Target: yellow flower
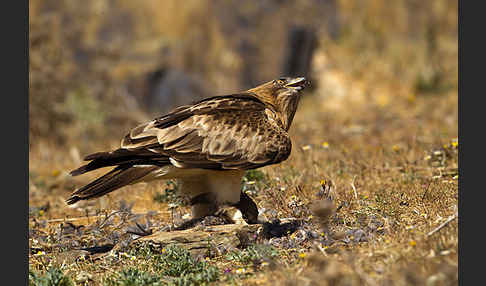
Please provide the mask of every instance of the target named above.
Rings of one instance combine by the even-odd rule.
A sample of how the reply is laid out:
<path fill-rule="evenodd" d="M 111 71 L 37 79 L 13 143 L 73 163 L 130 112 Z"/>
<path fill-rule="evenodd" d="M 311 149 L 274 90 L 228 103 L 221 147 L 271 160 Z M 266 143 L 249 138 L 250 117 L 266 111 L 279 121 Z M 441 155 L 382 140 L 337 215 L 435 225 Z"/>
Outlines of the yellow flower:
<path fill-rule="evenodd" d="M 377 104 L 381 107 L 384 107 L 388 105 L 390 101 L 390 97 L 385 94 L 381 94 L 377 96 L 376 99 Z"/>
<path fill-rule="evenodd" d="M 452 141 L 451 144 L 455 149 L 458 145 L 458 142 L 456 141 Z"/>
<path fill-rule="evenodd" d="M 120 252 L 118 253 L 119 257 L 125 257 L 130 258 L 130 257 L 127 253 L 123 252 Z"/>
<path fill-rule="evenodd" d="M 44 213 L 44 210 L 39 210 L 39 214 L 40 216 L 44 215 L 45 211 Z"/>
<path fill-rule="evenodd" d="M 395 144 L 395 145 L 392 146 L 393 151 L 398 152 L 400 150 L 400 146 L 399 146 Z"/>
<path fill-rule="evenodd" d="M 320 181 L 321 186 L 322 185 L 325 185 L 326 183 L 326 179 L 325 181 L 324 179 Z"/>
<path fill-rule="evenodd" d="M 411 240 L 409 243 L 410 246 L 415 247 L 417 243 L 416 242 L 415 240 Z"/>
<path fill-rule="evenodd" d="M 210 258 L 209 257 L 205 257 L 206 262 L 207 261 L 210 261 Z"/>
<path fill-rule="evenodd" d="M 445 143 L 443 146 L 444 149 L 447 149 L 448 147 L 447 143 L 446 145 Z"/>
<path fill-rule="evenodd" d="M 299 257 L 301 258 L 305 258 L 306 257 L 306 253 L 299 253 Z"/>
<path fill-rule="evenodd" d="M 329 143 L 327 142 L 323 142 L 322 145 L 323 148 L 329 148 Z"/>
<path fill-rule="evenodd" d="M 407 99 L 409 103 L 414 103 L 416 99 L 416 95 L 414 93 L 410 93 L 409 95 L 408 93 Z"/>
<path fill-rule="evenodd" d="M 325 232 L 321 232 L 320 236 L 321 235 L 323 238 L 325 236 Z"/>
<path fill-rule="evenodd" d="M 311 149 L 311 145 L 304 145 L 306 146 L 302 146 L 302 150 L 306 151 Z"/>
<path fill-rule="evenodd" d="M 246 272 L 247 271 L 243 268 L 238 268 L 236 271 L 237 274 L 241 274 Z"/>
<path fill-rule="evenodd" d="M 166 251 L 166 249 L 164 248 L 160 251 L 163 253 L 167 252 Z"/>
<path fill-rule="evenodd" d="M 60 171 L 56 169 L 57 170 L 53 170 L 52 172 L 52 176 L 56 177 L 57 176 L 60 174 Z"/>
<path fill-rule="evenodd" d="M 313 217 L 313 215 L 309 215 L 308 218 L 308 220 L 311 220 Z"/>

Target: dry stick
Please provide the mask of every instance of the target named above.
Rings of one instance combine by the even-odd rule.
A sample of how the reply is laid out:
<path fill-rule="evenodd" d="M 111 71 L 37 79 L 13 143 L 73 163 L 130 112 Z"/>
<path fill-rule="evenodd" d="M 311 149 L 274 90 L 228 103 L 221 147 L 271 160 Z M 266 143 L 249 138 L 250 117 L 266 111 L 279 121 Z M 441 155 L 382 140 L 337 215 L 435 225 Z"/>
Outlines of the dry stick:
<path fill-rule="evenodd" d="M 109 218 L 110 218 L 116 214 L 123 212 L 121 211 L 115 211 L 113 212 L 107 216 L 106 215 L 105 213 L 105 218 L 103 222 L 98 226 L 99 229 L 103 228 L 106 223 L 108 222 Z"/>
<path fill-rule="evenodd" d="M 457 218 L 458 214 L 458 212 L 455 213 L 455 214 L 451 216 L 443 223 L 433 230 L 428 233 L 427 236 L 430 236 L 441 229 L 449 223 L 456 218 Z"/>
<path fill-rule="evenodd" d="M 69 218 L 62 218 L 56 219 L 46 220 L 46 223 L 59 222 L 64 222 L 75 221 L 90 218 L 97 218 L 103 216 L 101 215 L 96 215 L 94 216 L 86 217 Z"/>
<path fill-rule="evenodd" d="M 58 222 L 67 222 L 80 220 L 92 218 L 98 218 L 106 215 L 96 215 L 94 216 L 88 216 L 72 218 L 63 218 L 46 220 L 45 222 L 47 223 Z M 143 213 L 134 213 L 134 215 L 146 215 Z M 157 213 L 159 213 L 158 211 Z M 109 216 L 111 216 L 110 214 Z"/>
<path fill-rule="evenodd" d="M 357 195 L 357 191 L 355 186 L 354 183 L 354 182 L 356 178 L 356 176 L 354 176 L 352 181 L 351 184 L 352 187 L 354 192 L 354 196 L 356 200 L 358 199 Z"/>
<path fill-rule="evenodd" d="M 422 197 L 422 201 L 423 201 L 430 187 L 431 183 L 430 181 L 429 184 L 428 183 L 427 188 L 424 193 Z"/>
<path fill-rule="evenodd" d="M 317 248 L 326 256 L 328 256 L 328 255 L 324 249 L 320 244 L 317 244 Z"/>

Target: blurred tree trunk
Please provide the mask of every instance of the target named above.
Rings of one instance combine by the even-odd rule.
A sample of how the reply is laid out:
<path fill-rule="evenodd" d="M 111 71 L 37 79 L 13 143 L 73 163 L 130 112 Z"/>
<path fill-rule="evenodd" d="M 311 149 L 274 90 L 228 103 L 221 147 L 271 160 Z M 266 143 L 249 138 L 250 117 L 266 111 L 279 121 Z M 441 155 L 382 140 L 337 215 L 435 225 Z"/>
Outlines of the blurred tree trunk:
<path fill-rule="evenodd" d="M 290 76 L 302 76 L 309 77 L 312 57 L 317 45 L 317 37 L 314 30 L 306 27 L 298 26 L 294 26 L 289 29 L 287 47 L 285 57 L 283 64 L 283 75 Z"/>

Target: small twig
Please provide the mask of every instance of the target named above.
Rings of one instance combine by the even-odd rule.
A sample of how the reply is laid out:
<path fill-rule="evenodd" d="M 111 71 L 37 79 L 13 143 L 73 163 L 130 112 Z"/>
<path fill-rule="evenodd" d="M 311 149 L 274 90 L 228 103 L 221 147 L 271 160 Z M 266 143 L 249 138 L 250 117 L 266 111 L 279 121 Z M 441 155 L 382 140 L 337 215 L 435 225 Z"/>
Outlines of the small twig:
<path fill-rule="evenodd" d="M 85 209 L 85 213 L 87 220 L 88 225 L 90 223 L 89 218 L 89 213 L 88 209 Z"/>
<path fill-rule="evenodd" d="M 116 273 L 117 272 L 107 267 L 105 267 L 101 265 L 97 265 L 97 267 L 101 268 L 107 271 L 112 273 Z"/>
<path fill-rule="evenodd" d="M 357 192 L 357 190 L 354 184 L 354 182 L 356 178 L 356 176 L 354 176 L 352 181 L 351 184 L 352 187 L 354 192 L 354 196 L 356 200 L 358 199 Z"/>
<path fill-rule="evenodd" d="M 174 223 L 174 208 L 171 208 L 171 229 L 175 228 Z"/>
<path fill-rule="evenodd" d="M 317 244 L 317 248 L 326 256 L 328 256 L 328 255 L 325 251 L 323 247 L 319 244 Z"/>
<path fill-rule="evenodd" d="M 115 211 L 113 212 L 107 216 L 106 217 L 102 223 L 98 226 L 99 229 L 103 228 L 108 221 L 109 219 L 110 218 L 116 214 L 123 212 L 121 211 Z"/>
<path fill-rule="evenodd" d="M 98 218 L 106 215 L 95 215 L 93 216 L 88 216 L 72 218 L 61 218 L 55 219 L 45 220 L 46 223 L 61 222 L 67 222 L 80 220 L 92 218 Z M 132 214 L 136 216 L 139 215 L 147 215 L 143 213 L 134 213 L 136 214 Z M 110 216 L 115 213 L 113 213 L 108 216 Z M 89 225 L 89 221 L 88 219 L 88 223 Z M 159 213 L 158 211 L 157 213 Z"/>
<path fill-rule="evenodd" d="M 152 234 L 152 230 L 150 229 L 147 230 L 137 222 L 135 222 L 136 225 L 140 231 L 132 231 L 130 230 L 126 233 L 133 234 L 140 236 L 147 236 Z"/>
<path fill-rule="evenodd" d="M 422 197 L 422 201 L 423 201 L 425 197 L 429 190 L 431 183 L 430 181 L 429 184 L 428 184 L 426 189 Z"/>
<path fill-rule="evenodd" d="M 89 216 L 91 217 L 84 216 L 86 217 L 69 218 L 62 218 L 56 219 L 46 220 L 46 223 L 59 222 L 67 222 L 80 220 L 90 218 L 97 218 L 103 216 L 101 215 L 96 215 L 94 216 Z"/>
<path fill-rule="evenodd" d="M 457 211 L 455 214 L 451 216 L 443 223 L 437 227 L 433 230 L 428 233 L 427 236 L 430 236 L 441 229 L 449 223 L 456 218 L 457 218 L 458 214 Z"/>

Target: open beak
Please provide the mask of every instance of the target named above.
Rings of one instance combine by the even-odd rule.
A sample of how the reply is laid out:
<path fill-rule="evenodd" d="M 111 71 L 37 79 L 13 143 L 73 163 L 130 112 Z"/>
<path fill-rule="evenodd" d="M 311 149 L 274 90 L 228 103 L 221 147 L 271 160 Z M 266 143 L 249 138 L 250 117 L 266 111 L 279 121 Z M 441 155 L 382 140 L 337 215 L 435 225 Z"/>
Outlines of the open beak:
<path fill-rule="evenodd" d="M 286 87 L 293 88 L 299 90 L 303 89 L 303 88 L 309 84 L 309 82 L 303 77 L 299 77 L 297 78 L 292 79 L 284 86 Z"/>

